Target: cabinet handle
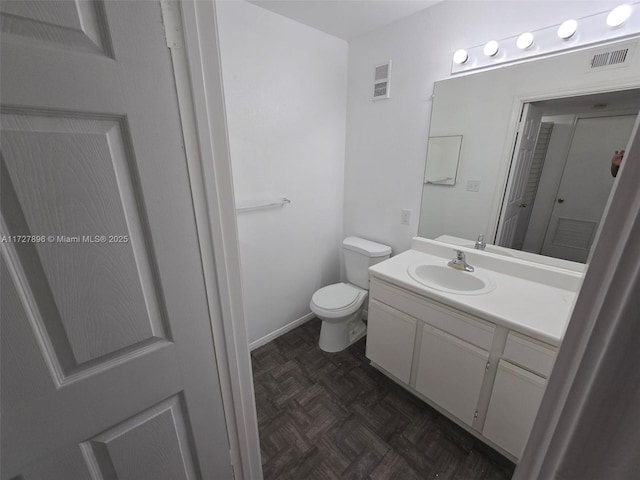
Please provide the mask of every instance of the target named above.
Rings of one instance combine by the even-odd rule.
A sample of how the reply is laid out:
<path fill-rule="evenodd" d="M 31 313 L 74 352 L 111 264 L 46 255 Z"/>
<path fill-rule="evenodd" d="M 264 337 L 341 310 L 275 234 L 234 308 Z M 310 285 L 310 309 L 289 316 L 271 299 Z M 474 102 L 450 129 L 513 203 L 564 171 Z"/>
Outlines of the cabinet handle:
<path fill-rule="evenodd" d="M 474 414 L 474 419 L 477 419 L 479 414 L 480 413 L 476 410 Z"/>
<path fill-rule="evenodd" d="M 490 368 L 490 362 L 487 362 L 486 365 L 485 369 L 487 372 Z"/>

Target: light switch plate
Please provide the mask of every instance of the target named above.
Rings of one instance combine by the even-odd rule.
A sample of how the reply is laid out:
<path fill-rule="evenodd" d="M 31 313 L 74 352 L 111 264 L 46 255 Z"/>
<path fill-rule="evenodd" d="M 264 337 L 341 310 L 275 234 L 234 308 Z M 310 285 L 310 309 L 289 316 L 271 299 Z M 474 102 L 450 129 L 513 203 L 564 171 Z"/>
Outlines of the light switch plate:
<path fill-rule="evenodd" d="M 479 180 L 468 180 L 466 190 L 472 192 L 479 192 L 480 182 Z"/>
<path fill-rule="evenodd" d="M 410 225 L 411 219 L 411 215 L 412 211 L 408 209 L 403 209 L 402 211 L 401 220 L 401 224 L 404 225 Z"/>

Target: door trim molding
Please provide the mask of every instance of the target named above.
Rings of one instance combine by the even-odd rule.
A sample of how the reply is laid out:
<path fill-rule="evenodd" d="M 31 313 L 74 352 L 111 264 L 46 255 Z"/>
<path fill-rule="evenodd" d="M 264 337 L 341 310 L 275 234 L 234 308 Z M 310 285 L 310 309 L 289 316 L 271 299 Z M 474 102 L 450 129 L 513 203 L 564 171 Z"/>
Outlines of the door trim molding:
<path fill-rule="evenodd" d="M 229 150 L 215 6 L 215 2 L 162 0 L 164 13 L 173 17 L 170 27 L 183 30 L 177 37 L 173 32 L 169 43 L 173 63 L 183 134 L 184 146 L 188 164 L 204 277 L 208 299 L 213 341 L 217 361 L 235 479 L 262 479 L 262 470 L 250 353 L 243 308 L 240 261 L 232 175 Z M 170 23 L 165 19 L 165 27 Z"/>

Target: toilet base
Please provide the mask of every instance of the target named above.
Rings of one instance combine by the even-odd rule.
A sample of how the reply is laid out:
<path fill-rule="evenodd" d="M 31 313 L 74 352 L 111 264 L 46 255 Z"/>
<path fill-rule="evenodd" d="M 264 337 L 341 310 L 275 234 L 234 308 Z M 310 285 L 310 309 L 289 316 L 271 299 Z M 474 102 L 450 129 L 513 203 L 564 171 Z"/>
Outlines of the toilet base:
<path fill-rule="evenodd" d="M 349 318 L 336 322 L 335 319 L 327 320 L 321 319 L 322 323 L 319 344 L 320 349 L 326 352 L 331 353 L 342 351 L 363 337 L 366 333 L 366 326 L 362 320 L 361 310 Z"/>

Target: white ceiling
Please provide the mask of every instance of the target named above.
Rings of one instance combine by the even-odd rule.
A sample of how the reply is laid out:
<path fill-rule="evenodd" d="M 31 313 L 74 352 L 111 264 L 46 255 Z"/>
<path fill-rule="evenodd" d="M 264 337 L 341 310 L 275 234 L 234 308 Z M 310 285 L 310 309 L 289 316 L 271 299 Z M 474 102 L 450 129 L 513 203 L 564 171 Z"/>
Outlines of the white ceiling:
<path fill-rule="evenodd" d="M 640 89 L 633 89 L 629 90 L 623 90 L 598 94 L 585 95 L 561 98 L 537 102 L 535 103 L 543 108 L 543 115 L 573 114 L 595 112 L 601 112 L 605 113 L 611 111 L 632 110 L 636 111 L 640 109 Z"/>
<path fill-rule="evenodd" d="M 321 31 L 348 41 L 363 34 L 381 27 L 408 16 L 442 1 L 428 0 L 247 0 L 251 3 Z"/>

